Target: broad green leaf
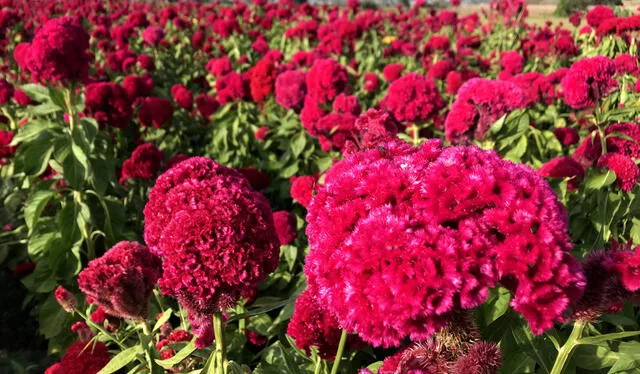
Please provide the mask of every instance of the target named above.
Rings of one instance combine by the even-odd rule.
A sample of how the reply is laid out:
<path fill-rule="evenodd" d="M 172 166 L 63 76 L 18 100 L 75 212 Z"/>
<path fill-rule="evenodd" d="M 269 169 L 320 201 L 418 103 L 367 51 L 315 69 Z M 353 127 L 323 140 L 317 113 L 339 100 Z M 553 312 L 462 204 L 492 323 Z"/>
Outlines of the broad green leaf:
<path fill-rule="evenodd" d="M 56 192 L 51 190 L 38 190 L 31 194 L 25 204 L 24 210 L 24 214 L 25 222 L 29 230 L 29 233 L 33 232 L 33 230 L 43 211 L 45 207 L 52 197 L 56 195 Z"/>
<path fill-rule="evenodd" d="M 170 369 L 181 362 L 184 359 L 191 355 L 197 349 L 192 341 L 172 357 L 168 359 L 164 360 L 160 360 L 156 359 L 155 362 L 163 368 L 166 369 Z"/>
<path fill-rule="evenodd" d="M 25 125 L 20 127 L 17 133 L 12 140 L 11 145 L 14 146 L 34 138 L 38 135 L 49 130 L 54 129 L 59 127 L 59 125 L 53 122 L 45 120 L 29 120 Z"/>
<path fill-rule="evenodd" d="M 616 179 L 616 176 L 614 172 L 608 169 L 605 173 L 592 175 L 587 178 L 585 182 L 585 187 L 588 189 L 601 189 L 610 185 L 614 183 Z"/>
<path fill-rule="evenodd" d="M 29 97 L 35 101 L 40 102 L 51 101 L 50 92 L 48 88 L 40 85 L 34 84 L 26 84 L 21 86 L 20 85 L 20 90 L 24 91 Z"/>
<path fill-rule="evenodd" d="M 109 374 L 114 373 L 132 362 L 136 359 L 137 355 L 142 353 L 142 349 L 139 345 L 135 345 L 137 346 L 130 347 L 122 351 L 112 358 L 97 374 Z"/>

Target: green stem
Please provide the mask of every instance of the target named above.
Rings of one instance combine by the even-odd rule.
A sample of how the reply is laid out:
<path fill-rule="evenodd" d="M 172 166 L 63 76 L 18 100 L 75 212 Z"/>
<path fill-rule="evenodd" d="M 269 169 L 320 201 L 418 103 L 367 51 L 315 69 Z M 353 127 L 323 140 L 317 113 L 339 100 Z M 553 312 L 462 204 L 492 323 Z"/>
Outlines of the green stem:
<path fill-rule="evenodd" d="M 75 126 L 76 115 L 75 111 L 74 88 L 73 85 L 70 89 L 65 89 L 64 93 L 65 97 L 65 105 L 66 103 L 69 119 L 69 126 L 72 131 Z"/>
<path fill-rule="evenodd" d="M 216 374 L 226 374 L 226 349 L 224 337 L 223 321 L 222 312 L 216 312 L 213 316 L 213 323 L 216 349 L 214 353 L 217 357 L 216 364 Z"/>
<path fill-rule="evenodd" d="M 560 349 L 557 356 L 550 374 L 562 374 L 567 366 L 574 349 L 580 344 L 579 341 L 585 328 L 587 324 L 585 321 L 578 320 L 574 324 L 573 329 L 568 339 L 565 343 Z"/>
<path fill-rule="evenodd" d="M 331 374 L 337 374 L 339 371 L 339 369 L 346 344 L 347 338 L 347 334 L 346 330 L 343 329 L 336 354 L 336 356 L 332 367 Z"/>

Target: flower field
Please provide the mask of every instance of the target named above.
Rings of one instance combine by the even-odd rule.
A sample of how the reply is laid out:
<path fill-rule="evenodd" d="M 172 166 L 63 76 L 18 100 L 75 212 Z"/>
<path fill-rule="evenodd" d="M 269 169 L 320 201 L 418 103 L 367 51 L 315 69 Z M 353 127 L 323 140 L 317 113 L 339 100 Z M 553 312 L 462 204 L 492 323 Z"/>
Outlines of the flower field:
<path fill-rule="evenodd" d="M 494 0 L 477 13 L 462 12 L 456 0 L 446 9 L 432 9 L 419 0 L 411 7 L 379 8 L 352 0 L 343 6 L 298 4 L 291 1 L 215 2 L 46 1 L 0 0 L 0 247 L 2 314 L 0 372 L 61 374 L 158 373 L 242 374 L 339 374 L 640 373 L 640 101 L 640 12 L 600 5 L 556 23 L 529 22 L 525 0 Z"/>

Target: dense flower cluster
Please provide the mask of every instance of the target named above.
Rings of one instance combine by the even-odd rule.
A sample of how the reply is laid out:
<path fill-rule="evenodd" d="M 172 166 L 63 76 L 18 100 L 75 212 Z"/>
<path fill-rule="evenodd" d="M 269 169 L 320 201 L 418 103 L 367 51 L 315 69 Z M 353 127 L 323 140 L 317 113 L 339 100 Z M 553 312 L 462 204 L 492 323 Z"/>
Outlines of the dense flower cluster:
<path fill-rule="evenodd" d="M 153 252 L 163 257 L 163 273 L 159 283 L 163 292 L 176 297 L 193 315 L 208 315 L 231 307 L 245 290 L 254 288 L 267 274 L 275 269 L 278 261 L 279 245 L 268 201 L 250 187 L 248 181 L 239 173 L 202 157 L 193 157 L 181 162 L 160 176 L 150 193 L 149 200 L 144 210 L 145 220 L 145 240 Z"/>
<path fill-rule="evenodd" d="M 110 82 L 90 83 L 85 88 L 85 110 L 86 114 L 96 119 L 101 126 L 123 128 L 128 126 L 132 117 L 132 105 L 126 92 L 120 85 Z"/>
<path fill-rule="evenodd" d="M 317 287 L 320 300 L 333 313 L 344 328 L 358 333 L 363 339 L 376 345 L 395 346 L 407 335 L 413 340 L 424 339 L 444 325 L 451 311 L 476 307 L 488 296 L 488 289 L 499 282 L 513 292 L 511 306 L 528 320 L 532 330 L 539 334 L 559 320 L 570 303 L 581 295 L 584 281 L 578 264 L 568 252 L 571 247 L 567 233 L 567 217 L 553 190 L 529 168 L 501 160 L 496 154 L 473 147 L 442 148 L 439 141 L 430 141 L 417 148 L 397 141 L 369 151 L 350 155 L 327 171 L 323 184 L 309 206 L 307 233 L 311 249 L 306 260 L 305 272 L 311 285 Z"/>
<path fill-rule="evenodd" d="M 14 56 L 20 67 L 30 72 L 34 80 L 40 82 L 60 82 L 65 83 L 78 80 L 82 81 L 87 78 L 89 69 L 89 56 L 87 51 L 89 47 L 89 36 L 76 19 L 69 17 L 63 17 L 47 21 L 37 33 L 31 43 L 23 45 L 20 50 L 16 49 Z"/>
<path fill-rule="evenodd" d="M 384 105 L 394 116 L 398 121 L 419 122 L 423 122 L 433 118 L 445 105 L 434 83 L 427 78 L 416 73 L 409 73 L 394 81 L 390 86 L 384 101 Z"/>
<path fill-rule="evenodd" d="M 78 341 L 71 344 L 65 353 L 60 362 L 53 365 L 46 370 L 44 374 L 97 374 L 110 360 L 108 350 L 104 343 L 97 341 Z"/>
<path fill-rule="evenodd" d="M 617 87 L 617 82 L 613 79 L 616 69 L 614 62 L 609 58 L 601 56 L 583 59 L 578 61 L 573 64 L 562 80 L 562 86 L 565 103 L 575 109 L 581 109 L 594 106 L 602 98 L 608 95 L 612 88 Z"/>
<path fill-rule="evenodd" d="M 506 81 L 495 81 L 479 78 L 474 78 L 463 84 L 458 91 L 456 99 L 447 116 L 445 124 L 445 131 L 447 139 L 453 142 L 462 142 L 471 138 L 482 139 L 492 124 L 502 116 L 517 108 L 522 107 L 525 101 L 524 92 L 516 84 Z"/>
<path fill-rule="evenodd" d="M 161 128 L 169 121 L 170 121 L 173 115 L 173 109 L 169 99 L 158 97 L 146 97 L 142 102 L 139 111 L 138 118 L 142 126 L 149 127 Z"/>
<path fill-rule="evenodd" d="M 123 162 L 120 178 L 120 183 L 124 183 L 128 179 L 134 179 L 149 180 L 154 178 L 160 170 L 164 157 L 164 152 L 156 147 L 153 143 L 143 143 L 134 149 L 130 157 Z"/>
<path fill-rule="evenodd" d="M 148 248 L 138 243 L 122 241 L 117 244 L 109 250 L 101 257 L 89 262 L 88 266 L 79 274 L 78 283 L 80 288 L 87 296 L 91 303 L 98 305 L 107 313 L 122 318 L 141 319 L 146 318 L 148 301 L 154 287 L 162 272 L 160 259 L 151 253 Z"/>
<path fill-rule="evenodd" d="M 571 189 L 577 189 L 584 176 L 584 170 L 581 164 L 574 159 L 569 157 L 557 157 L 547 162 L 540 167 L 537 172 L 543 177 L 550 178 L 558 178 L 562 179 L 567 178 L 569 179 L 568 186 Z"/>
<path fill-rule="evenodd" d="M 284 107 L 284 108 L 298 110 L 302 107 L 306 92 L 306 74 L 302 71 L 294 70 L 285 72 L 279 75 L 278 76 L 275 82 L 275 96 L 276 102 Z"/>
<path fill-rule="evenodd" d="M 338 94 L 343 92 L 347 89 L 348 77 L 346 69 L 335 60 L 328 58 L 324 59 L 316 60 L 306 76 L 306 85 L 308 90 L 308 94 L 316 103 L 323 103 L 332 101 Z"/>
<path fill-rule="evenodd" d="M 629 191 L 637 185 L 640 177 L 640 169 L 633 160 L 633 159 L 623 154 L 613 153 L 607 153 L 599 158 L 598 162 L 598 166 L 604 167 L 613 171 L 616 175 L 618 184 L 623 191 Z"/>

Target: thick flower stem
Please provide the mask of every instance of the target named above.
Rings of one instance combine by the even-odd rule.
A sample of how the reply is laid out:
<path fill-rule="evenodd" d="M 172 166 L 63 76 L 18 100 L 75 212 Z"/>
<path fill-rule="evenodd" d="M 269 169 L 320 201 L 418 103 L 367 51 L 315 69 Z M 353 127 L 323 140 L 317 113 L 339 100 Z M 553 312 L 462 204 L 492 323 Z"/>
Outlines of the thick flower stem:
<path fill-rule="evenodd" d="M 69 120 L 69 126 L 72 131 L 75 126 L 76 115 L 75 111 L 75 107 L 74 86 L 64 91 L 65 101 L 67 108 Z"/>
<path fill-rule="evenodd" d="M 337 374 L 339 371 L 340 364 L 342 360 L 342 358 L 346 344 L 347 338 L 347 334 L 346 330 L 343 329 L 334 361 L 331 372 L 331 374 Z"/>
<path fill-rule="evenodd" d="M 557 356 L 550 374 L 562 374 L 566 368 L 574 349 L 579 345 L 579 339 L 581 338 L 583 331 L 586 326 L 586 322 L 579 320 L 574 323 L 573 329 L 568 339 L 565 343 L 560 349 Z"/>
<path fill-rule="evenodd" d="M 224 337 L 223 321 L 222 312 L 216 312 L 213 316 L 213 326 L 214 330 L 215 342 L 216 349 L 214 353 L 217 356 L 215 361 L 216 365 L 216 374 L 226 374 L 226 349 Z"/>

